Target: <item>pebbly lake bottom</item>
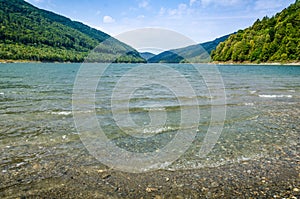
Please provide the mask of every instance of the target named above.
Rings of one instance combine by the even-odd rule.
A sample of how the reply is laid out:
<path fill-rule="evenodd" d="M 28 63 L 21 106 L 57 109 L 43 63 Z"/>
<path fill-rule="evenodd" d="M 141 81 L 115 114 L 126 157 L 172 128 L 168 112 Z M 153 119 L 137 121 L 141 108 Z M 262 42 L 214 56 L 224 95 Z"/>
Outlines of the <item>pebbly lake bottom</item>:
<path fill-rule="evenodd" d="M 72 64 L 5 64 L 0 66 L 0 109 L 1 117 L 0 139 L 1 153 L 0 198 L 149 198 L 227 198 L 231 197 L 276 198 L 297 198 L 300 194 L 300 159 L 299 155 L 300 109 L 300 68 L 292 66 L 223 66 L 219 68 L 226 90 L 226 98 L 227 114 L 222 133 L 212 150 L 206 157 L 198 157 L 197 153 L 207 131 L 210 114 L 206 89 L 197 85 L 203 80 L 194 75 L 188 65 L 171 65 L 179 71 L 196 87 L 198 103 L 202 116 L 199 124 L 196 138 L 189 149 L 177 160 L 170 165 L 156 170 L 137 174 L 122 172 L 104 165 L 92 156 L 81 141 L 74 124 L 71 102 L 74 80 L 80 66 Z M 106 98 L 110 91 L 105 88 L 114 88 L 114 82 L 123 75 L 124 65 L 121 69 L 113 70 L 117 73 L 107 74 L 99 90 L 104 92 L 97 92 L 96 112 L 101 123 L 111 139 L 121 146 L 131 146 L 127 149 L 157 149 L 156 142 L 173 135 L 178 119 L 179 106 L 172 93 L 160 87 L 143 87 L 134 94 L 130 103 L 131 115 L 137 123 L 148 121 L 147 115 L 150 111 L 159 113 L 165 110 L 170 119 L 163 128 L 144 131 L 147 135 L 158 134 L 157 139 L 150 144 L 144 143 L 136 145 L 121 134 L 112 124 L 111 115 L 107 109 L 110 105 Z M 119 100 L 116 106 L 122 110 L 124 101 Z M 183 103 L 190 106 L 191 98 L 184 99 Z"/>
<path fill-rule="evenodd" d="M 181 170 L 171 171 L 161 170 L 139 174 L 127 173 L 113 170 L 97 164 L 85 165 L 78 166 L 75 160 L 71 160 L 65 157 L 61 157 L 65 162 L 51 161 L 44 165 L 40 164 L 24 167 L 1 177 L 2 183 L 5 183 L 6 187 L 2 187 L 1 194 L 1 198 L 108 198 L 251 198 L 298 198 L 300 194 L 299 191 L 299 160 L 299 154 L 292 151 L 299 151 L 300 147 L 295 148 L 285 149 L 285 148 L 274 151 L 281 158 L 263 158 L 256 160 L 243 161 L 218 167 L 187 170 Z"/>
<path fill-rule="evenodd" d="M 234 162 L 212 167 L 207 166 L 202 168 L 184 170 L 180 169 L 172 170 L 160 170 L 136 174 L 123 172 L 112 169 L 100 164 L 87 151 L 80 147 L 74 148 L 72 154 L 54 152 L 56 149 L 44 156 L 39 160 L 34 160 L 26 164 L 17 165 L 1 174 L 1 198 L 119 198 L 233 198 L 246 198 L 250 197 L 255 198 L 298 198 L 300 195 L 299 189 L 300 183 L 300 157 L 299 153 L 300 147 L 299 142 L 283 146 L 275 145 L 265 156 L 254 159 L 244 159 Z M 272 113 L 274 121 L 283 128 L 289 126 L 293 123 L 293 119 L 299 120 L 298 112 L 291 114 L 281 114 L 276 112 Z M 299 127 L 296 127 L 290 135 L 295 134 L 293 140 L 299 139 Z M 72 138 L 64 138 L 68 140 Z"/>

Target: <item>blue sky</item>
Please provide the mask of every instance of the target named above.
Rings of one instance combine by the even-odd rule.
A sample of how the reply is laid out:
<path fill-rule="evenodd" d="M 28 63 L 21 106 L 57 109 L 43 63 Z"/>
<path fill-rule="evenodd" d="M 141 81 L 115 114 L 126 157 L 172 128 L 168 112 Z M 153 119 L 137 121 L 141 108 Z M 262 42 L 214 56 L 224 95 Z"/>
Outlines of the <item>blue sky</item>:
<path fill-rule="evenodd" d="M 77 0 L 25 0 L 36 6 L 68 17 L 74 20 L 82 22 L 114 36 L 130 30 L 149 27 L 164 28 L 172 30 L 182 34 L 190 38 L 196 42 L 203 42 L 212 40 L 216 38 L 250 26 L 258 18 L 265 16 L 272 16 L 294 2 L 296 0 L 164 0 Z"/>

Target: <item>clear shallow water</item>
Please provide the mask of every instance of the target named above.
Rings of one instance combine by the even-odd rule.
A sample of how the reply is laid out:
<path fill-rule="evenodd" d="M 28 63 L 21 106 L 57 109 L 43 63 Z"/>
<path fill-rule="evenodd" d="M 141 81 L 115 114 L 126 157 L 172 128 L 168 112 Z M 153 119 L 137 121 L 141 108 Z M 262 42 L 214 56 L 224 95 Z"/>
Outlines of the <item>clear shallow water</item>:
<path fill-rule="evenodd" d="M 177 96 L 169 89 L 160 85 L 144 85 L 131 94 L 128 102 L 125 93 L 120 92 L 115 100 L 111 102 L 111 94 L 117 83 L 124 74 L 138 65 L 122 64 L 115 64 L 104 73 L 97 87 L 95 109 L 98 120 L 107 135 L 116 145 L 129 151 L 140 153 L 159 150 L 173 139 L 180 127 L 180 114 L 181 108 L 188 111 L 199 107 L 201 116 L 197 130 L 196 137 L 190 147 L 182 157 L 171 165 L 168 169 L 187 169 L 216 166 L 241 161 L 263 157 L 271 158 L 277 156 L 273 152 L 275 148 L 282 148 L 299 143 L 300 81 L 300 67 L 294 66 L 218 66 L 225 85 L 227 114 L 223 130 L 219 140 L 209 155 L 203 158 L 198 156 L 198 152 L 202 144 L 211 120 L 211 104 L 209 92 L 204 80 L 191 65 L 168 65 L 178 71 L 187 79 L 194 89 L 196 97 L 186 96 Z M 80 64 L 0 64 L 0 158 L 1 169 L 4 174 L 11 169 L 21 168 L 37 163 L 64 162 L 68 159 L 78 159 L 77 164 L 98 163 L 86 150 L 82 143 L 75 127 L 72 112 L 72 100 L 73 86 Z M 112 102 L 115 107 L 115 114 L 124 115 L 128 103 L 130 115 L 132 119 L 143 130 L 128 135 L 116 125 L 116 121 L 111 111 Z M 149 113 L 162 114 L 162 119 L 167 119 L 163 125 L 158 121 L 152 125 Z M 153 71 L 153 76 L 159 75 L 164 78 L 177 78 L 160 71 Z M 127 88 L 135 85 L 125 81 L 122 85 Z M 129 125 L 126 131 L 134 128 Z M 196 105 L 193 98 L 197 99 Z"/>

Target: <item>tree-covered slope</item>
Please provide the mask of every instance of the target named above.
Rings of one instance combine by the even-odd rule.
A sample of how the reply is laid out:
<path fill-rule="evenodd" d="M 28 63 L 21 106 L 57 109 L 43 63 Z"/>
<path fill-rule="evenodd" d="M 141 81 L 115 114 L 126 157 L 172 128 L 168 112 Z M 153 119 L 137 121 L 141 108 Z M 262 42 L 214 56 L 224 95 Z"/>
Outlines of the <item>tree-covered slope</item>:
<path fill-rule="evenodd" d="M 148 52 L 140 52 L 140 56 L 144 58 L 146 60 L 147 60 L 155 56 L 155 54 Z"/>
<path fill-rule="evenodd" d="M 252 26 L 244 30 L 240 30 L 235 34 L 230 36 L 226 41 L 219 44 L 216 50 L 212 52 L 212 59 L 215 61 L 228 61 L 241 62 L 245 61 L 258 63 L 261 62 L 299 62 L 300 60 L 300 1 L 299 0 L 271 18 L 265 17 L 261 20 L 257 20 Z"/>
<path fill-rule="evenodd" d="M 25 60 L 54 61 L 61 61 L 82 62 L 92 49 L 98 46 L 96 51 L 94 51 L 94 60 L 90 56 L 90 61 L 113 62 L 146 62 L 140 57 L 139 53 L 129 46 L 111 37 L 105 33 L 92 28 L 81 23 L 73 21 L 67 18 L 45 10 L 39 9 L 22 0 L 0 0 L 0 59 Z M 110 42 L 102 42 L 108 40 Z"/>
<path fill-rule="evenodd" d="M 210 61 L 210 56 L 211 51 L 215 49 L 219 43 L 224 41 L 230 36 L 228 35 L 218 38 L 213 41 L 211 41 L 186 47 L 163 52 L 149 59 L 148 62 L 155 63 L 174 63 L 191 62 L 195 63 L 208 62 Z"/>

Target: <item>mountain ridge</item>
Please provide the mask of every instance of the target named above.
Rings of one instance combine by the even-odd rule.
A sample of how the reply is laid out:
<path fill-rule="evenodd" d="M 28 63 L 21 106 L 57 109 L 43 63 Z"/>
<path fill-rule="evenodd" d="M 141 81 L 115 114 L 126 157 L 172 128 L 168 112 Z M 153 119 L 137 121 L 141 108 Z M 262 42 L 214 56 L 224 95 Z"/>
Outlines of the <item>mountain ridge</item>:
<path fill-rule="evenodd" d="M 111 62 L 146 62 L 139 54 L 136 50 L 105 33 L 90 27 L 80 22 L 74 21 L 68 18 L 46 10 L 40 9 L 22 0 L 0 0 L 0 29 L 0 59 L 42 61 L 51 62 L 55 61 L 62 62 L 84 62 L 88 56 L 88 61 Z M 90 56 L 92 51 L 93 57 Z"/>
<path fill-rule="evenodd" d="M 148 62 L 153 63 L 183 63 L 187 62 L 196 63 L 206 63 L 210 61 L 210 54 L 212 50 L 216 48 L 219 43 L 224 41 L 232 34 L 230 34 L 215 39 L 215 40 L 202 43 L 189 46 L 177 49 L 173 49 L 171 50 L 165 51 L 149 59 Z"/>
<path fill-rule="evenodd" d="M 150 52 L 140 52 L 140 56 L 146 60 L 148 60 L 153 57 L 156 56 L 156 55 Z"/>

